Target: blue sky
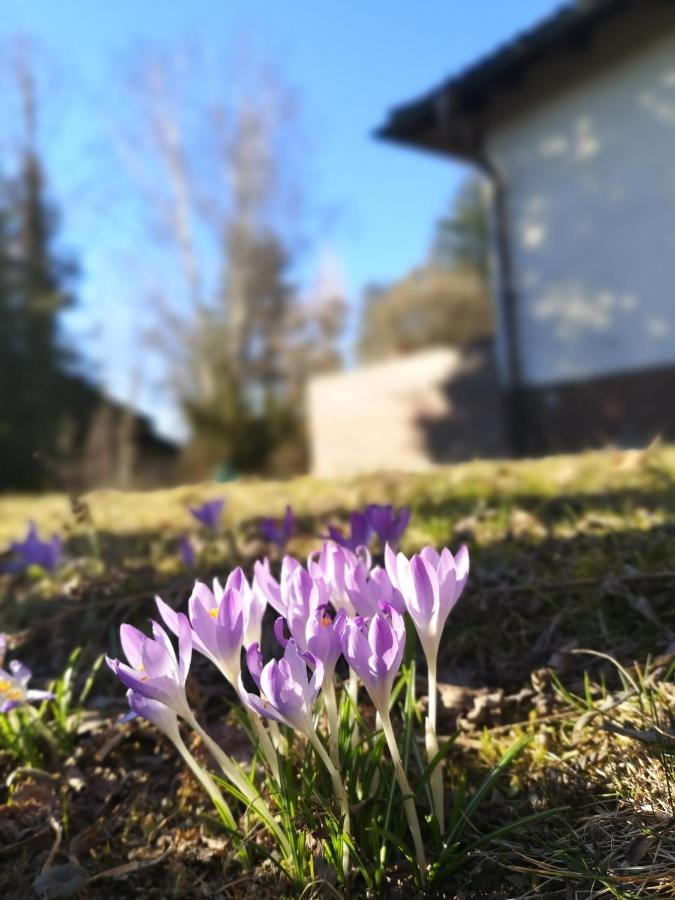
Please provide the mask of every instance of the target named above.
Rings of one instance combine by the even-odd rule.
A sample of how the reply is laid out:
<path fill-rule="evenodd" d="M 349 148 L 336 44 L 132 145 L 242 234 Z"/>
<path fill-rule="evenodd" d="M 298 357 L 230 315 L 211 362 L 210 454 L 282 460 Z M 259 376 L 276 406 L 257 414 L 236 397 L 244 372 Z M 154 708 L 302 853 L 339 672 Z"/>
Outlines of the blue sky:
<path fill-rule="evenodd" d="M 114 205 L 98 192 L 98 204 L 73 203 L 71 198 L 87 196 L 87 186 L 101 179 L 99 165 L 106 160 L 106 125 L 101 112 L 112 93 L 125 49 L 141 39 L 170 47 L 189 39 L 215 49 L 231 46 L 233 36 L 247 29 L 278 62 L 301 97 L 305 127 L 313 146 L 311 198 L 320 207 L 334 211 L 333 226 L 323 243 L 340 261 L 352 309 L 351 331 L 355 325 L 363 285 L 396 279 L 420 262 L 427 252 L 434 221 L 445 211 L 463 170 L 451 162 L 374 140 L 372 134 L 392 106 L 413 98 L 551 12 L 560 4 L 549 0 L 423 0 L 221 0 L 115 0 L 0 0 L 0 31 L 5 35 L 21 32 L 35 37 L 52 62 L 58 100 L 49 111 L 49 139 L 44 142 L 53 197 L 67 209 L 62 240 L 81 260 L 80 309 L 71 319 L 71 332 L 88 345 L 104 383 L 120 397 L 132 391 L 134 310 L 140 301 L 133 273 L 121 262 L 116 239 L 126 215 L 133 215 L 133 204 L 116 195 Z M 160 397 L 146 384 L 134 399 L 156 415 L 164 431 L 176 427 L 168 398 Z"/>

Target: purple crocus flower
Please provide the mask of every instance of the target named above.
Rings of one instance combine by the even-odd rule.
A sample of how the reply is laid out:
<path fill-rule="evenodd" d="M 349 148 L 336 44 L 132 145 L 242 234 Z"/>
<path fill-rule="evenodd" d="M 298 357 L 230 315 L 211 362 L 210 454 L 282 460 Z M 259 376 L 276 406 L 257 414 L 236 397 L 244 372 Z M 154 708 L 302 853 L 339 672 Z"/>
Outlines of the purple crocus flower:
<path fill-rule="evenodd" d="M 195 568 L 196 562 L 196 552 L 193 544 L 188 535 L 182 535 L 179 539 L 179 548 L 182 561 L 184 566 L 189 569 Z"/>
<path fill-rule="evenodd" d="M 413 840 L 417 860 L 423 877 L 426 870 L 426 859 L 414 799 L 414 794 L 408 781 L 398 748 L 389 713 L 389 705 L 394 679 L 400 667 L 404 651 L 406 634 L 403 617 L 394 609 L 386 606 L 369 619 L 355 618 L 346 621 L 342 637 L 343 652 L 350 665 L 362 680 L 379 714 L 384 733 L 394 765 L 394 772 L 402 792 L 404 809 Z"/>
<path fill-rule="evenodd" d="M 330 525 L 328 527 L 328 537 L 341 546 L 355 552 L 361 547 L 367 548 L 370 542 L 372 534 L 372 529 L 370 523 L 366 514 L 355 511 L 350 514 L 350 532 L 347 536 L 339 529 Z"/>
<path fill-rule="evenodd" d="M 249 670 L 260 692 L 260 696 L 246 691 L 240 675 L 239 682 L 239 694 L 246 706 L 258 715 L 286 725 L 303 734 L 313 746 L 329 772 L 335 794 L 338 799 L 346 833 L 350 831 L 350 816 L 349 803 L 343 781 L 338 770 L 317 735 L 312 718 L 313 705 L 324 681 L 324 667 L 322 661 L 308 653 L 301 654 L 295 640 L 290 639 L 286 644 L 283 658 L 279 661 L 273 660 L 264 665 L 258 644 L 251 645 L 247 652 L 247 662 Z M 343 870 L 348 871 L 349 847 L 346 841 L 343 846 Z M 312 676 L 308 678 L 307 663 L 314 669 Z"/>
<path fill-rule="evenodd" d="M 233 687 L 237 688 L 242 647 L 260 640 L 264 604 L 252 591 L 241 569 L 237 567 L 229 576 L 224 587 L 215 579 L 213 592 L 203 583 L 197 581 L 188 602 L 192 647 L 212 661 Z M 157 596 L 156 603 L 160 616 L 170 631 L 178 635 L 180 631 L 180 618 L 182 614 L 177 613 Z"/>
<path fill-rule="evenodd" d="M 417 632 L 427 661 L 429 706 L 425 730 L 427 757 L 430 761 L 438 751 L 436 730 L 437 720 L 437 669 L 438 651 L 443 630 L 448 616 L 461 595 L 467 580 L 469 569 L 469 556 L 466 547 L 462 547 L 455 556 L 445 547 L 440 555 L 433 547 L 427 547 L 409 560 L 400 552 L 397 556 L 388 544 L 385 550 L 385 564 L 392 583 L 400 590 Z M 441 831 L 444 824 L 443 784 L 441 767 L 437 766 L 431 777 L 431 786 L 434 809 Z"/>
<path fill-rule="evenodd" d="M 299 567 L 285 584 L 286 616 L 289 628 L 293 637 L 304 632 L 308 620 L 315 610 L 321 607 L 325 608 L 330 600 L 331 592 L 329 585 L 322 578 L 313 578 L 305 569 Z M 298 640 L 298 644 L 303 652 L 310 649 L 304 645 L 303 640 Z"/>
<path fill-rule="evenodd" d="M 341 636 L 343 621 L 347 617 L 343 609 L 334 617 L 329 613 L 327 599 L 329 588 L 325 583 L 313 579 L 302 568 L 293 578 L 295 600 L 289 603 L 287 619 L 278 616 L 274 627 L 275 635 L 284 648 L 288 644 L 283 632 L 286 623 L 291 636 L 302 653 L 308 652 L 321 661 L 324 667 L 324 686 L 329 683 L 342 650 L 341 645 Z"/>
<path fill-rule="evenodd" d="M 194 518 L 208 529 L 214 531 L 218 528 L 225 501 L 222 499 L 216 499 L 209 501 L 205 501 L 201 506 L 195 507 L 189 507 L 190 512 Z"/>
<path fill-rule="evenodd" d="M 177 715 L 175 710 L 156 700 L 151 699 L 128 688 L 127 695 L 130 711 L 121 721 L 126 722 L 138 717 L 144 719 L 154 725 L 173 741 L 178 732 Z"/>
<path fill-rule="evenodd" d="M 429 664 L 435 665 L 442 632 L 448 616 L 461 595 L 467 580 L 469 569 L 469 557 L 467 547 L 461 547 L 455 558 L 447 547 L 440 554 L 430 546 L 408 559 L 401 553 L 396 554 L 388 545 L 385 549 L 385 566 L 391 582 L 401 593 L 416 629 Z"/>
<path fill-rule="evenodd" d="M 116 659 L 106 658 L 107 663 L 124 685 L 136 693 L 168 706 L 189 722 L 193 719 L 186 699 L 185 684 L 191 659 L 192 646 L 190 625 L 185 615 L 179 612 L 176 616 L 179 645 L 179 653 L 177 657 L 168 635 L 156 622 L 152 622 L 153 638 L 149 637 L 131 625 L 125 623 L 120 626 L 120 639 L 128 664 Z"/>
<path fill-rule="evenodd" d="M 321 550 L 317 553 L 311 555 L 308 561 L 308 571 L 315 580 L 322 580 L 331 587 L 330 599 L 336 610 L 344 609 L 349 615 L 353 615 L 355 611 L 348 593 L 346 583 L 347 573 L 363 563 L 352 551 L 330 540 L 325 542 Z M 367 564 L 369 568 L 370 561 L 368 557 Z"/>
<path fill-rule="evenodd" d="M 387 607 L 368 619 L 358 617 L 345 620 L 342 636 L 342 650 L 349 664 L 361 679 L 380 714 L 387 713 L 394 679 L 401 665 L 405 644 L 405 627 L 403 617 L 393 607 Z"/>
<path fill-rule="evenodd" d="M 308 653 L 301 654 L 295 641 L 291 639 L 287 642 L 282 660 L 272 660 L 263 666 L 259 645 L 254 643 L 247 651 L 248 668 L 260 692 L 260 696 L 246 691 L 240 674 L 239 681 L 239 692 L 244 704 L 259 715 L 289 726 L 314 741 L 316 736 L 312 719 L 312 708 L 322 684 L 324 673 L 323 663 Z M 312 676 L 308 679 L 307 662 L 315 669 Z"/>
<path fill-rule="evenodd" d="M 174 711 L 198 733 L 221 767 L 225 775 L 245 798 L 253 809 L 271 829 L 284 847 L 286 839 L 258 792 L 231 759 L 200 725 L 190 710 L 185 693 L 185 684 L 191 659 L 192 648 L 190 623 L 183 613 L 174 613 L 178 632 L 179 653 L 177 657 L 167 633 L 156 623 L 152 622 L 153 638 L 149 638 L 133 626 L 125 624 L 120 627 L 121 642 L 129 664 L 107 658 L 108 663 L 122 683 L 131 689 L 136 714 L 147 715 L 160 727 L 170 725 L 170 716 L 160 708 L 165 706 Z M 195 763 L 194 768 L 190 762 L 190 755 L 184 753 L 180 743 L 175 742 L 176 732 L 172 738 L 186 761 L 211 795 L 230 827 L 235 827 L 234 819 L 220 793 Z M 142 705 L 136 698 L 136 694 L 154 703 L 150 705 Z"/>
<path fill-rule="evenodd" d="M 396 512 L 392 505 L 382 505 L 372 504 L 367 507 L 365 515 L 372 530 L 378 538 L 382 547 L 388 543 L 392 548 L 396 549 L 403 534 L 409 523 L 411 513 L 408 507 L 402 507 Z"/>
<path fill-rule="evenodd" d="M 244 633 L 243 644 L 246 648 L 252 643 L 261 641 L 262 621 L 267 604 L 265 597 L 253 591 L 241 567 L 238 566 L 230 572 L 223 587 L 216 577 L 213 582 L 215 600 L 218 605 L 227 590 L 232 589 L 240 593 L 244 611 Z"/>
<path fill-rule="evenodd" d="M 9 672 L 2 668 L 6 649 L 6 638 L 4 634 L 0 634 L 0 713 L 6 713 L 14 708 L 30 702 L 54 698 L 54 693 L 47 691 L 28 689 L 28 683 L 32 675 L 31 670 L 17 659 L 9 662 Z"/>
<path fill-rule="evenodd" d="M 300 563 L 293 557 L 287 555 L 282 559 L 281 572 L 279 582 L 272 574 L 268 558 L 256 562 L 254 566 L 253 591 L 260 598 L 271 605 L 282 617 L 287 614 L 289 584 L 295 571 L 302 568 Z"/>
<path fill-rule="evenodd" d="M 295 530 L 295 517 L 291 506 L 287 504 L 284 517 L 278 522 L 271 518 L 266 518 L 262 520 L 260 528 L 263 539 L 270 543 L 275 544 L 282 553 Z"/>
<path fill-rule="evenodd" d="M 52 571 L 59 567 L 62 556 L 62 541 L 56 534 L 48 541 L 43 541 L 39 536 L 37 528 L 34 522 L 30 522 L 28 532 L 24 541 L 11 543 L 9 550 L 16 557 L 6 567 L 6 571 L 20 571 L 32 565 L 39 566 L 48 571 Z"/>
<path fill-rule="evenodd" d="M 405 606 L 402 595 L 392 584 L 386 570 L 379 566 L 374 567 L 369 573 L 365 565 L 359 565 L 347 571 L 345 581 L 346 591 L 359 616 L 370 617 L 380 611 L 382 602 L 389 605 L 402 615 L 405 611 Z"/>

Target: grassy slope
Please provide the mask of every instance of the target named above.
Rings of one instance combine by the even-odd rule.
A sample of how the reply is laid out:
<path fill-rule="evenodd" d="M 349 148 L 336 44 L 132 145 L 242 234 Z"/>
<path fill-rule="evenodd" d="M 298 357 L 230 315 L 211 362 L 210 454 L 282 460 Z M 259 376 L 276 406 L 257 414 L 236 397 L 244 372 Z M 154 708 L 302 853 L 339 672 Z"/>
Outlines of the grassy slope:
<path fill-rule="evenodd" d="M 411 547 L 441 531 L 444 538 L 457 521 L 449 523 L 446 516 L 475 512 L 478 507 L 509 509 L 542 507 L 552 500 L 561 505 L 566 498 L 582 501 L 587 509 L 604 508 L 609 498 L 629 500 L 646 491 L 654 496 L 675 477 L 675 448 L 657 448 L 652 450 L 624 452 L 608 451 L 521 461 L 472 462 L 413 476 L 393 473 L 340 480 L 320 480 L 305 476 L 286 482 L 242 481 L 224 485 L 208 483 L 142 493 L 99 490 L 84 496 L 98 528 L 118 535 L 159 529 L 179 534 L 193 525 L 186 506 L 218 495 L 227 498 L 226 522 L 234 524 L 255 516 L 281 514 L 287 501 L 307 516 L 325 516 L 370 502 L 410 503 L 420 513 L 407 537 Z M 47 529 L 67 527 L 71 521 L 69 502 L 62 494 L 44 495 L 0 495 L 0 543 L 18 535 L 29 517 Z M 507 518 L 480 529 L 479 540 L 488 542 L 504 535 L 508 529 Z"/>
<path fill-rule="evenodd" d="M 458 727 L 462 735 L 450 764 L 450 777 L 465 765 L 474 772 L 493 762 L 518 733 L 529 730 L 536 738 L 486 812 L 485 827 L 506 819 L 514 807 L 524 813 L 558 804 L 570 809 L 545 827 L 498 844 L 457 877 L 493 896 L 566 896 L 570 884 L 581 898 L 609 890 L 618 896 L 673 896 L 675 841 L 665 826 L 675 811 L 670 798 L 673 693 L 670 666 L 675 654 L 675 613 L 672 602 L 675 568 L 675 448 L 656 448 L 640 453 L 595 453 L 522 462 L 474 462 L 413 477 L 393 474 L 335 482 L 304 478 L 286 483 L 209 484 L 143 494 L 100 491 L 86 497 L 111 574 L 81 584 L 87 599 L 116 604 L 103 620 L 62 614 L 61 644 L 83 643 L 112 641 L 117 621 L 135 611 L 143 618 L 149 613 L 149 591 L 158 584 L 174 597 L 186 591 L 185 578 L 176 560 L 174 538 L 194 528 L 185 507 L 206 497 L 227 497 L 226 525 L 233 530 L 237 549 L 226 541 L 212 566 L 217 572 L 260 551 L 254 537 L 257 516 L 279 514 L 290 501 L 301 517 L 302 533 L 291 548 L 300 555 L 313 547 L 326 519 L 341 521 L 349 510 L 370 501 L 411 504 L 414 516 L 403 549 L 468 541 L 473 557 L 471 585 L 448 625 L 442 655 L 442 726 L 448 734 Z M 48 529 L 69 530 L 72 520 L 66 498 L 6 497 L 0 500 L 0 544 L 20 534 L 28 517 Z M 32 603 L 30 590 L 24 603 L 11 602 L 0 615 L 0 627 L 26 627 L 26 655 L 44 636 L 25 613 Z M 612 655 L 628 667 L 639 662 L 634 686 L 624 682 L 613 663 L 581 651 L 589 650 Z M 54 608 L 59 608 L 59 586 L 52 586 Z M 78 551 L 77 525 L 71 550 Z"/>

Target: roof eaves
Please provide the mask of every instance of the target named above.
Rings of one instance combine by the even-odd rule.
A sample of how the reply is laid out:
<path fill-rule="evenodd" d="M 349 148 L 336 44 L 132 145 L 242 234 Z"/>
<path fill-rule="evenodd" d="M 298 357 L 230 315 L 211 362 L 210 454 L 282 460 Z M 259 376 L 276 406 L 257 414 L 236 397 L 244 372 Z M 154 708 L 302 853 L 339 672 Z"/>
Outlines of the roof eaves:
<path fill-rule="evenodd" d="M 518 72 L 557 45 L 600 23 L 607 15 L 616 12 L 631 0 L 578 0 L 578 2 L 563 7 L 532 28 L 522 32 L 487 56 L 448 79 L 418 99 L 394 108 L 390 113 L 386 122 L 376 130 L 375 135 L 379 138 L 406 143 L 430 145 L 429 141 L 420 140 L 420 135 L 440 126 L 447 130 L 446 138 L 453 144 L 452 117 L 474 115 L 494 88 L 496 82 L 515 77 Z M 460 139 L 454 149 L 462 155 L 467 155 Z"/>

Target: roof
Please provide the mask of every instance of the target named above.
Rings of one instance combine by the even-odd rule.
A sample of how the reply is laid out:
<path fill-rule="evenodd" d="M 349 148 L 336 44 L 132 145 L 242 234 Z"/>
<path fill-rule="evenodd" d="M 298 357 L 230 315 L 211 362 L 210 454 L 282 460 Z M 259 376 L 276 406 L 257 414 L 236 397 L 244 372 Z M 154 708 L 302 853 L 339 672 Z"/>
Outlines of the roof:
<path fill-rule="evenodd" d="M 375 133 L 381 138 L 434 149 L 471 159 L 476 155 L 475 141 L 477 120 L 498 86 L 518 83 L 522 76 L 553 51 L 572 47 L 588 41 L 593 31 L 630 7 L 638 7 L 640 0 L 578 0 L 562 7 L 558 11 L 499 47 L 493 52 L 416 100 L 394 108 L 385 123 Z M 443 141 L 439 142 L 438 127 L 442 125 Z"/>

